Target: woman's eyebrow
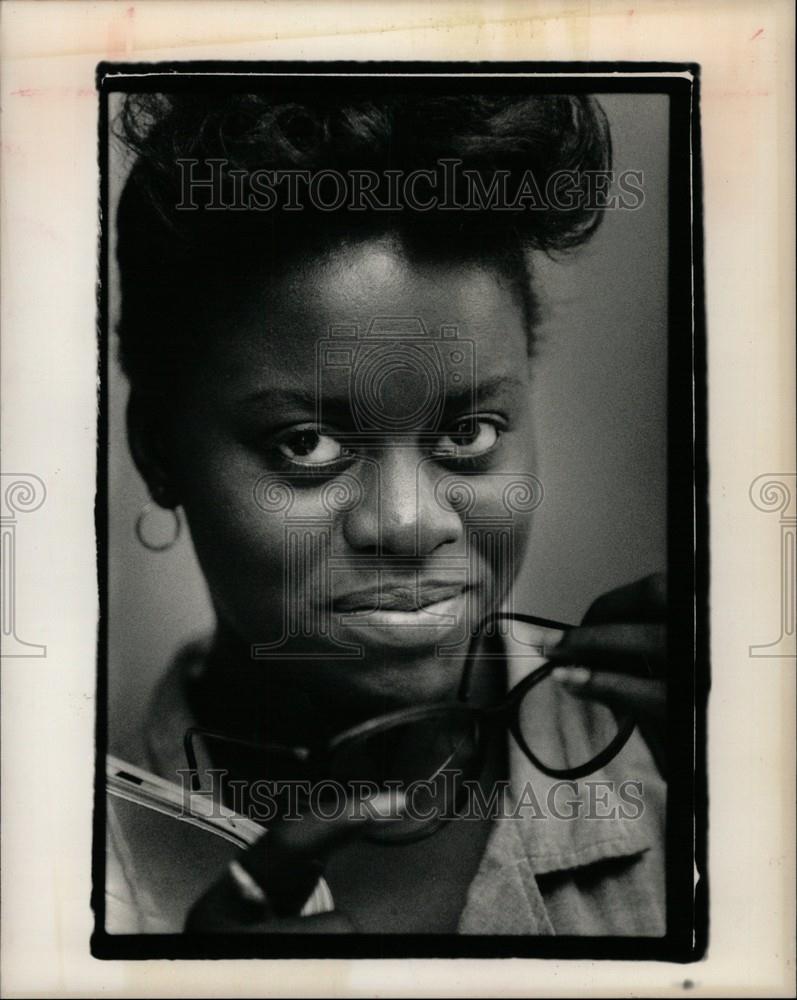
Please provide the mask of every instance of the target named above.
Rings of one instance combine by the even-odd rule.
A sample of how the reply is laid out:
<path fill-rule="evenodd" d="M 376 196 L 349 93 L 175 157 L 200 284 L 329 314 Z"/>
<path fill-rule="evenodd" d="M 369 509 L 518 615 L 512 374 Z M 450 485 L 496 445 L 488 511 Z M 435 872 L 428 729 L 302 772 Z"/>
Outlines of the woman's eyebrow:
<path fill-rule="evenodd" d="M 475 405 L 482 401 L 497 396 L 503 391 L 523 389 L 525 382 L 515 375 L 499 375 L 487 378 L 474 384 L 469 380 L 458 386 L 449 385 L 446 394 L 446 408 L 453 408 L 471 403 Z M 318 409 L 319 396 L 309 389 L 276 387 L 257 390 L 243 398 L 242 402 L 269 406 L 273 409 L 284 409 L 292 406 L 308 410 Z M 351 406 L 351 398 L 347 392 L 340 396 L 322 396 L 325 410 L 345 410 Z"/>
<path fill-rule="evenodd" d="M 267 404 L 274 408 L 283 408 L 289 406 L 294 406 L 312 409 L 317 406 L 318 399 L 316 393 L 306 389 L 273 387 L 258 390 L 241 398 L 241 403 L 248 403 Z"/>
<path fill-rule="evenodd" d="M 446 393 L 446 405 L 462 405 L 472 401 L 474 405 L 499 395 L 505 391 L 520 390 L 526 386 L 524 380 L 514 375 L 497 375 L 472 383 L 467 383 L 457 386 L 449 386 Z"/>
<path fill-rule="evenodd" d="M 257 390 L 241 400 L 242 404 L 256 412 L 266 412 L 270 415 L 279 414 L 289 414 L 298 419 L 313 419 L 320 420 L 322 405 L 324 418 L 343 421 L 347 421 L 350 417 L 352 409 L 351 400 L 348 392 L 341 396 L 325 393 L 321 396 L 310 388 L 274 386 L 270 388 Z"/>

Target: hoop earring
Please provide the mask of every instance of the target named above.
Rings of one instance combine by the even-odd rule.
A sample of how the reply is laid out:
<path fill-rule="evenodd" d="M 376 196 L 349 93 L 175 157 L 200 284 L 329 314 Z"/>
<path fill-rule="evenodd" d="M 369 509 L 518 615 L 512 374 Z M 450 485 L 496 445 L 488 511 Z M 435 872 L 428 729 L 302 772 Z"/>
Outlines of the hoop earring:
<path fill-rule="evenodd" d="M 180 536 L 182 528 L 182 520 L 177 510 L 169 507 L 168 511 L 173 517 L 173 528 L 171 537 L 160 543 L 151 541 L 146 538 L 143 530 L 146 519 L 155 509 L 156 505 L 150 502 L 146 502 L 135 520 L 135 534 L 140 544 L 149 551 L 158 552 L 165 551 L 173 547 Z"/>

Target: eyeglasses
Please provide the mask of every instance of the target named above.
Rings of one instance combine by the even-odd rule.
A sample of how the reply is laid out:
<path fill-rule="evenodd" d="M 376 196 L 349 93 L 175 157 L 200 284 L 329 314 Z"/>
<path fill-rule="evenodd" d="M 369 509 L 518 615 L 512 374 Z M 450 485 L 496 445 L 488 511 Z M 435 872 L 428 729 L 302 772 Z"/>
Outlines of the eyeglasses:
<path fill-rule="evenodd" d="M 469 703 L 475 665 L 484 655 L 478 641 L 486 634 L 500 633 L 500 622 L 522 622 L 542 630 L 563 630 L 571 627 L 551 620 L 515 613 L 495 613 L 484 620 L 473 637 L 466 656 L 457 699 L 392 711 L 361 723 L 314 747 L 292 747 L 281 744 L 254 742 L 193 726 L 185 732 L 184 743 L 192 790 L 199 789 L 199 772 L 194 740 L 198 736 L 244 749 L 263 761 L 265 780 L 288 769 L 292 776 L 354 788 L 367 787 L 422 791 L 423 806 L 397 821 L 380 827 L 376 839 L 403 842 L 426 837 L 459 811 L 469 783 L 478 779 L 491 738 L 507 729 L 530 762 L 546 776 L 574 780 L 595 772 L 617 756 L 633 732 L 635 721 L 603 705 L 575 697 L 551 678 L 554 665 L 545 663 L 525 676 L 497 705 L 481 706 Z M 544 640 L 532 647 L 536 655 L 544 656 Z"/>

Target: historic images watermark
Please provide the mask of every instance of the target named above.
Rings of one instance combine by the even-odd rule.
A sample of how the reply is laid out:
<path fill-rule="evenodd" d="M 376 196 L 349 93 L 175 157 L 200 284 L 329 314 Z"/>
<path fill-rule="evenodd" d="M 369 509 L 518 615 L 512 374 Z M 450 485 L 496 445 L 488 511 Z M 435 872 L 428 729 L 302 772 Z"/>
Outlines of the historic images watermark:
<path fill-rule="evenodd" d="M 461 158 L 442 158 L 431 168 L 409 170 L 333 169 L 243 169 L 222 158 L 195 159 L 183 158 L 176 160 L 180 170 L 180 199 L 176 205 L 177 210 L 283 211 L 359 212 L 504 211 L 575 211 L 636 210 L 644 206 L 643 174 L 642 170 L 558 170 L 541 182 L 529 168 L 516 178 L 506 169 L 483 170 L 463 167 Z"/>
<path fill-rule="evenodd" d="M 749 645 L 749 656 L 759 658 L 795 658 L 797 651 L 795 636 L 795 601 L 797 597 L 795 582 L 797 578 L 797 473 L 767 473 L 756 477 L 751 484 L 749 492 L 751 502 L 760 511 L 778 515 L 780 538 L 780 635 L 771 642 Z"/>
<path fill-rule="evenodd" d="M 0 589 L 0 598 L 2 613 L 2 642 L 0 646 L 0 655 L 6 658 L 19 657 L 38 658 L 46 656 L 47 649 L 45 645 L 26 641 L 18 636 L 16 615 L 17 607 L 17 537 L 18 515 L 33 513 L 42 506 L 46 498 L 45 483 L 33 473 L 1 473 L 2 488 L 0 492 L 0 528 L 2 575 L 2 585 Z"/>
<path fill-rule="evenodd" d="M 211 817 L 238 815 L 266 824 L 278 818 L 297 823 L 306 818 L 334 821 L 346 815 L 353 820 L 374 818 L 378 818 L 423 823 L 454 820 L 475 822 L 500 819 L 577 821 L 584 820 L 639 820 L 645 813 L 644 782 L 635 779 L 613 780 L 605 779 L 557 780 L 538 790 L 530 780 L 518 787 L 507 780 L 496 781 L 487 789 L 476 779 L 467 778 L 457 769 L 442 769 L 431 779 L 419 779 L 404 783 L 398 781 L 278 780 L 259 779 L 255 781 L 232 778 L 224 768 L 207 768 L 204 787 L 198 788 L 194 769 L 180 769 L 183 815 L 193 815 L 195 798 L 199 796 L 207 802 Z"/>
<path fill-rule="evenodd" d="M 353 324 L 334 324 L 316 346 L 316 418 L 295 445 L 307 451 L 302 465 L 261 475 L 253 489 L 254 502 L 263 515 L 281 519 L 284 608 L 276 637 L 252 645 L 253 659 L 362 659 L 366 653 L 351 628 L 385 629 L 384 611 L 418 612 L 406 626 L 442 634 L 434 643 L 437 657 L 461 657 L 489 609 L 496 609 L 509 594 L 516 574 L 519 524 L 543 502 L 543 485 L 533 473 L 498 471 L 480 463 L 501 430 L 478 415 L 479 367 L 474 343 L 449 324 L 430 330 L 420 317 L 374 317 L 365 329 Z M 429 523 L 453 515 L 461 522 L 461 543 L 453 554 L 434 555 L 434 580 L 430 582 L 427 555 Z M 383 456 L 412 450 L 414 486 L 397 500 L 383 480 Z M 387 504 L 399 503 L 412 535 L 398 547 L 388 541 Z M 339 523 L 355 516 L 369 521 L 370 543 L 353 552 Z M 340 597 L 338 584 L 354 572 L 371 581 L 372 598 Z M 319 501 L 313 509 L 301 501 L 305 489 L 315 486 Z M 342 408 L 349 428 L 331 434 L 326 429 L 339 426 Z M 455 432 L 447 425 L 452 411 L 462 415 Z M 493 571 L 487 575 L 479 567 L 486 557 Z M 449 602 L 461 593 L 461 606 Z M 315 451 L 323 461 L 309 462 Z"/>

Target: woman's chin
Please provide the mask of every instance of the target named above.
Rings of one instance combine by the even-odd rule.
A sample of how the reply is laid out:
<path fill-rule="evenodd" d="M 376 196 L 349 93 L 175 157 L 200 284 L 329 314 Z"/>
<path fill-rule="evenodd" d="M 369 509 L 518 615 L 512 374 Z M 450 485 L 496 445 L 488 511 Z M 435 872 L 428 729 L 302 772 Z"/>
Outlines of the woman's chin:
<path fill-rule="evenodd" d="M 340 690 L 348 690 L 353 704 L 371 705 L 374 714 L 457 698 L 463 659 L 442 657 L 429 652 L 415 650 L 403 657 L 394 656 L 384 647 L 387 654 L 384 658 L 366 656 L 360 664 L 348 668 L 344 674 L 338 674 L 337 680 Z"/>

